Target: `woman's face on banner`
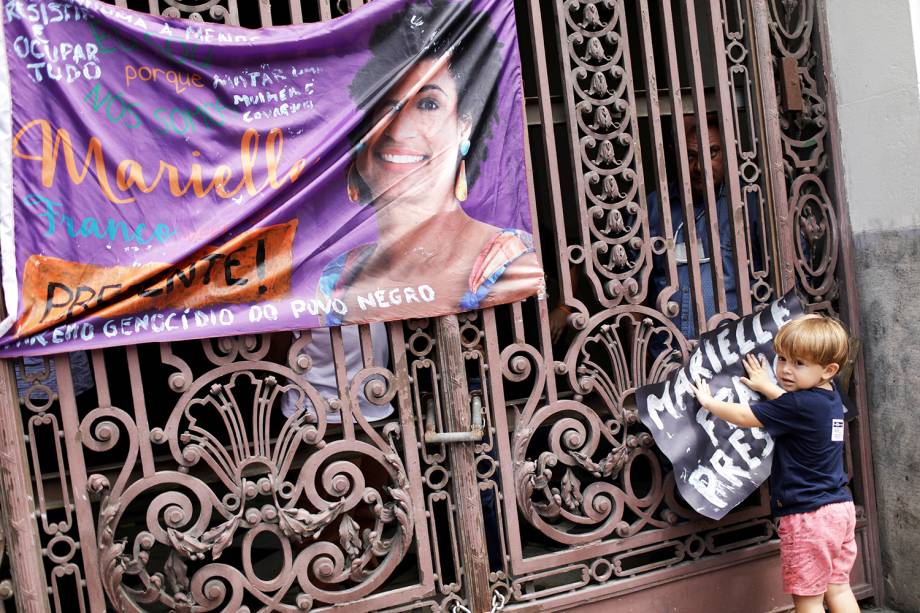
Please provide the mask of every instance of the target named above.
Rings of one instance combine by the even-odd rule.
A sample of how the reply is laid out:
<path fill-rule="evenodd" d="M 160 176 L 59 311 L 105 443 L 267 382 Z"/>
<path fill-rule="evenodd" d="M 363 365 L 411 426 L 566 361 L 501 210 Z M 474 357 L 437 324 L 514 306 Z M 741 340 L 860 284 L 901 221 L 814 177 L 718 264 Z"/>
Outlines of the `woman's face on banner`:
<path fill-rule="evenodd" d="M 448 71 L 446 62 L 426 60 L 416 64 L 374 109 L 374 124 L 363 148 L 356 161 L 360 175 L 380 204 L 398 199 L 404 201 L 424 198 L 430 204 L 439 204 L 447 194 L 453 194 L 459 160 L 459 144 L 470 135 L 470 119 L 458 117 L 458 91 L 455 81 Z"/>

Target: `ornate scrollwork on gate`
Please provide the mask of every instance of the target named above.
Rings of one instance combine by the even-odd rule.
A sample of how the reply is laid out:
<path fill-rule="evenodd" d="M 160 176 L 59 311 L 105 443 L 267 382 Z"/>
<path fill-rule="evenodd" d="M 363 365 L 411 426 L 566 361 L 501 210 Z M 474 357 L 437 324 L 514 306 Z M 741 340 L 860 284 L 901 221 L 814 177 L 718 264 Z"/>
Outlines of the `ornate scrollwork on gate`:
<path fill-rule="evenodd" d="M 556 363 L 555 374 L 565 375 L 576 395 L 570 400 L 558 400 L 541 407 L 527 406 L 515 429 L 513 443 L 514 473 L 518 508 L 531 524 L 555 540 L 568 544 L 592 543 L 614 533 L 621 538 L 635 534 L 645 526 L 666 527 L 677 519 L 666 503 L 662 466 L 650 435 L 638 426 L 638 416 L 630 399 L 638 386 L 663 378 L 686 357 L 686 341 L 672 323 L 653 310 L 642 307 L 606 311 L 591 319 L 573 342 L 564 361 Z M 534 375 L 538 395 L 546 375 L 539 366 L 533 374 L 530 366 L 540 364 L 539 357 L 529 346 L 511 345 L 503 353 L 503 376 L 512 380 Z M 638 490 L 638 473 L 651 477 Z"/>
<path fill-rule="evenodd" d="M 772 208 L 767 198 L 766 187 L 767 178 L 763 170 L 765 155 L 765 139 L 761 137 L 761 110 L 756 98 L 757 91 L 754 85 L 756 70 L 751 47 L 752 39 L 751 32 L 752 20 L 744 3 L 740 0 L 723 0 L 722 34 L 724 42 L 728 74 L 731 86 L 728 90 L 733 108 L 732 119 L 735 136 L 734 147 L 738 162 L 738 176 L 745 215 L 745 226 L 748 230 L 747 244 L 756 246 L 762 261 L 758 264 L 751 253 L 748 258 L 751 298 L 754 312 L 767 304 L 777 296 L 771 278 L 772 255 L 770 246 L 773 230 L 772 225 L 760 223 L 761 231 L 758 236 L 751 232 L 751 219 L 768 220 L 772 215 Z"/>
<path fill-rule="evenodd" d="M 838 214 L 826 187 L 831 173 L 829 154 L 831 150 L 824 77 L 825 70 L 815 27 L 815 2 L 811 0 L 771 0 L 769 4 L 774 66 L 774 71 L 779 73 L 783 59 L 795 59 L 802 95 L 802 110 L 787 109 L 783 95 L 778 98 L 783 159 L 795 255 L 796 284 L 814 309 L 837 314 L 840 295 L 838 279 L 839 232 L 836 220 Z"/>
<path fill-rule="evenodd" d="M 61 407 L 58 368 L 69 369 L 58 362 L 70 362 L 76 358 L 76 354 L 69 357 L 18 358 L 15 363 L 17 386 L 26 447 L 33 476 L 41 475 L 35 482 L 36 517 L 42 546 L 40 553 L 46 566 L 49 600 L 55 611 L 69 610 L 87 612 L 85 560 L 78 527 L 78 515 L 72 494 L 73 478 L 69 469 L 63 437 L 67 418 Z M 0 601 L 13 588 L 0 583 Z"/>
<path fill-rule="evenodd" d="M 129 416 L 116 408 L 93 410 L 80 424 L 84 445 L 97 452 L 114 448 L 123 432 L 128 433 L 126 465 L 112 485 L 101 473 L 90 477 L 87 488 L 101 499 L 97 530 L 100 571 L 108 598 L 119 611 L 144 611 L 155 602 L 176 611 L 248 610 L 243 600 L 254 597 L 265 610 L 306 611 L 316 602 L 349 603 L 378 589 L 404 557 L 413 537 L 414 521 L 406 471 L 395 443 L 400 430 L 393 424 L 377 434 L 357 412 L 356 424 L 366 429 L 370 443 L 347 438 L 330 440 L 326 415 L 330 404 L 287 367 L 267 362 L 231 362 L 240 353 L 256 359 L 264 354 L 236 339 L 220 339 L 222 351 L 208 354 L 217 367 L 193 382 L 179 373 L 170 378 L 171 387 L 182 394 L 164 427 L 151 430 L 151 442 L 167 447 L 174 468 L 135 478 L 131 471 L 140 450 Z M 367 368 L 352 384 L 366 384 L 381 403 L 394 396 L 392 373 L 380 368 Z M 276 574 L 268 578 L 255 570 L 266 548 L 254 545 L 259 538 L 274 553 Z M 373 462 L 388 476 L 386 485 L 367 483 L 365 473 Z M 144 509 L 142 526 L 123 525 L 129 510 Z M 294 401 L 297 411 L 287 417 L 280 412 L 285 393 Z"/>
<path fill-rule="evenodd" d="M 569 32 L 565 47 L 571 77 L 572 131 L 577 133 L 576 153 L 581 185 L 578 196 L 586 212 L 581 229 L 583 243 L 568 245 L 566 256 L 571 263 L 579 265 L 584 273 L 595 285 L 598 299 L 607 306 L 642 302 L 650 273 L 647 217 L 640 203 L 644 196 L 637 158 L 641 156 L 635 127 L 635 106 L 628 63 L 629 53 L 622 3 L 611 0 L 568 0 L 562 7 Z"/>

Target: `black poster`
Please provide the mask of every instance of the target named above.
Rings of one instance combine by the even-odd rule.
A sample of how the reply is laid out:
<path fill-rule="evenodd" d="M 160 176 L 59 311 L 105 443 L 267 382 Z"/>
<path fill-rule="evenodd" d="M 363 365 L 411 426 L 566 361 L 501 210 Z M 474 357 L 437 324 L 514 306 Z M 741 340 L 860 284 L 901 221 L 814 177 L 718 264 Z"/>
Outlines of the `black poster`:
<path fill-rule="evenodd" d="M 791 292 L 759 313 L 746 316 L 702 335 L 687 362 L 662 382 L 638 388 L 636 395 L 640 418 L 652 434 L 658 446 L 672 463 L 677 486 L 684 499 L 700 514 L 719 520 L 758 488 L 770 474 L 773 446 L 772 438 L 761 428 L 739 428 L 714 416 L 700 406 L 692 392 L 692 382 L 697 378 L 708 382 L 714 396 L 721 400 L 750 405 L 762 397 L 740 381 L 746 374 L 741 360 L 748 353 L 764 356 L 770 365 L 775 365 L 774 337 L 783 324 L 803 314 L 801 303 Z M 772 367 L 769 374 L 775 379 Z"/>

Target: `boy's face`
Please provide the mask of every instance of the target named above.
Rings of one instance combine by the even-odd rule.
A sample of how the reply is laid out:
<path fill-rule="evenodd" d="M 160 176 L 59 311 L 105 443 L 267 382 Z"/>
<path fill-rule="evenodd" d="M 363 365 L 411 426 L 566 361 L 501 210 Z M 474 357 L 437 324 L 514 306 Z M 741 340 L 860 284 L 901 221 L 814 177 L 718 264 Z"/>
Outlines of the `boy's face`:
<path fill-rule="evenodd" d="M 790 358 L 777 354 L 776 374 L 778 383 L 781 388 L 789 392 L 819 387 L 830 389 L 829 382 L 839 369 L 839 365 L 835 363 L 824 366 L 799 358 Z"/>

